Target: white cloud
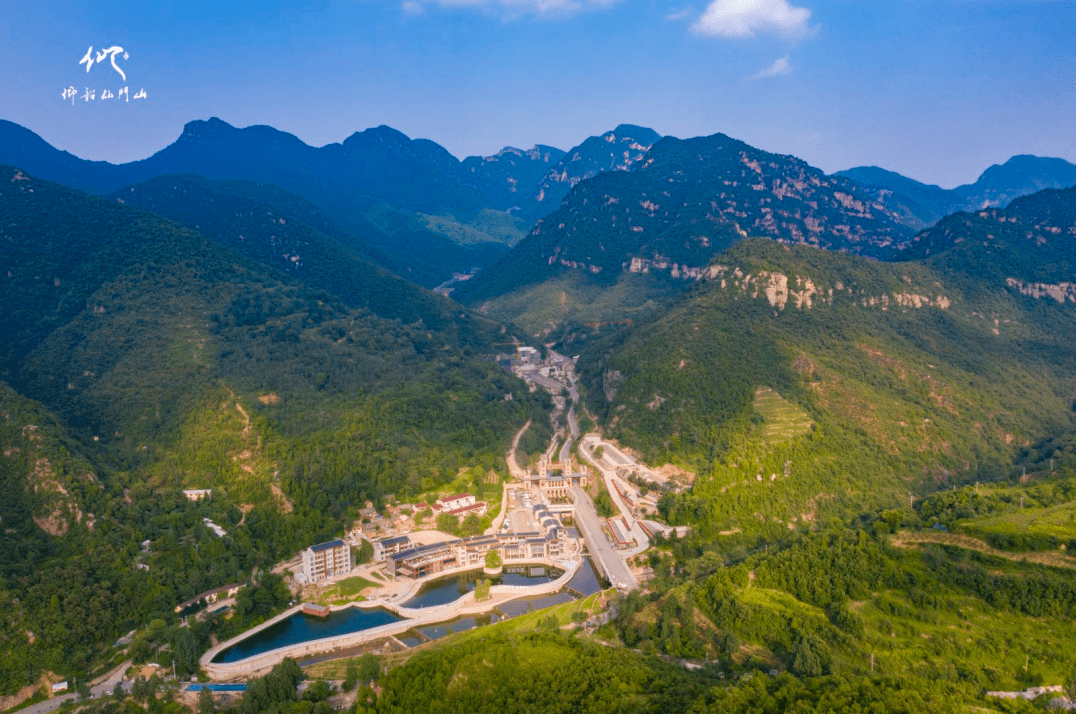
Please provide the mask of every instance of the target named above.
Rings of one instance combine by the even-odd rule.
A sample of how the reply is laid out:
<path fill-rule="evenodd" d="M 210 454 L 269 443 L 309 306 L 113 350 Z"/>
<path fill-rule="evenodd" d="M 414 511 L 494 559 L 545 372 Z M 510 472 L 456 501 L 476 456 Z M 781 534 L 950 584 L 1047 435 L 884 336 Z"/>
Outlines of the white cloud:
<path fill-rule="evenodd" d="M 588 9 L 599 9 L 613 5 L 620 0 L 420 0 L 405 0 L 403 9 L 410 14 L 417 14 L 411 6 L 415 6 L 420 12 L 430 5 L 436 5 L 446 8 L 498 9 L 503 11 L 507 17 L 512 18 L 528 15 L 565 15 Z"/>
<path fill-rule="evenodd" d="M 425 13 L 425 9 L 422 4 L 414 0 L 405 0 L 401 6 L 404 13 L 410 15 L 420 15 Z"/>
<path fill-rule="evenodd" d="M 788 37 L 803 37 L 811 32 L 808 23 L 811 13 L 808 9 L 791 5 L 787 0 L 713 0 L 702 15 L 693 25 L 692 30 L 698 34 L 721 37 L 752 37 L 758 32 L 770 33 Z"/>
<path fill-rule="evenodd" d="M 787 55 L 776 60 L 769 66 L 761 70 L 748 78 L 749 81 L 755 81 L 761 79 L 790 74 L 792 69 L 788 56 Z"/>
<path fill-rule="evenodd" d="M 688 16 L 693 9 L 689 6 L 681 10 L 677 10 L 671 9 L 666 16 L 666 20 L 675 21 L 680 20 Z"/>

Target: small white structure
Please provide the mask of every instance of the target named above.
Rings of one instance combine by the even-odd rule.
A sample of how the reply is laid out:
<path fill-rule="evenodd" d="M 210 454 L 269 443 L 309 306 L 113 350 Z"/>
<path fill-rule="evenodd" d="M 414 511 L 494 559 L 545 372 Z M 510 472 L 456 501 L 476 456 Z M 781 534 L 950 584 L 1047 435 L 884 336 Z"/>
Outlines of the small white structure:
<path fill-rule="evenodd" d="M 454 511 L 471 506 L 475 505 L 476 501 L 475 497 L 468 493 L 463 493 L 437 499 L 436 504 L 444 511 Z"/>
<path fill-rule="evenodd" d="M 213 531 L 217 536 L 223 538 L 227 533 L 225 529 L 218 525 L 208 518 L 203 518 L 203 522 L 206 527 Z"/>
<path fill-rule="evenodd" d="M 51 689 L 54 694 L 68 690 L 69 684 L 67 680 L 65 680 L 51 685 Z"/>
<path fill-rule="evenodd" d="M 332 541 L 312 546 L 303 551 L 302 556 L 303 570 L 308 582 L 313 583 L 331 577 L 351 572 L 351 561 L 350 548 L 342 539 Z"/>
<path fill-rule="evenodd" d="M 184 489 L 183 492 L 184 496 L 190 501 L 196 501 L 211 498 L 212 490 L 210 489 Z"/>

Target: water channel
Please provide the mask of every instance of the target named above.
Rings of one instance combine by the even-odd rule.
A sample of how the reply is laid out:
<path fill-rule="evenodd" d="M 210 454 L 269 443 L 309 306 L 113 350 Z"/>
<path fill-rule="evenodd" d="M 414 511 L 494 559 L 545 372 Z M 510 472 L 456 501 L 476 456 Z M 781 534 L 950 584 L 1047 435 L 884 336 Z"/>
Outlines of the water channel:
<path fill-rule="evenodd" d="M 231 663 L 275 649 L 312 640 L 331 637 L 369 629 L 405 619 L 384 608 L 364 609 L 351 607 L 332 612 L 326 617 L 316 617 L 299 612 L 242 640 L 219 653 L 212 661 L 222 663 Z"/>
<path fill-rule="evenodd" d="M 332 612 L 326 617 L 316 617 L 299 612 L 238 642 L 217 655 L 213 662 L 231 663 L 285 646 L 362 631 L 405 619 L 384 608 L 366 609 L 350 607 Z M 438 639 L 449 633 L 470 629 L 543 608 L 567 602 L 599 592 L 602 588 L 592 563 L 588 558 L 561 592 L 531 597 L 524 596 L 500 605 L 492 612 L 419 627 L 397 638 L 408 646 L 415 646 L 431 639 Z M 431 607 L 452 602 L 473 589 L 477 580 L 485 576 L 480 570 L 436 579 L 423 585 L 416 596 L 401 604 L 411 608 Z M 541 565 L 508 565 L 500 577 L 491 579 L 494 583 L 519 586 L 536 585 L 561 577 L 563 571 Z"/>
<path fill-rule="evenodd" d="M 400 604 L 408 608 L 422 608 L 442 605 L 455 601 L 468 592 L 473 591 L 478 580 L 487 577 L 479 570 L 435 579 L 423 585 L 415 596 Z M 563 571 L 540 565 L 506 565 L 501 576 L 488 578 L 493 584 L 521 586 L 536 585 L 555 579 L 563 575 Z"/>

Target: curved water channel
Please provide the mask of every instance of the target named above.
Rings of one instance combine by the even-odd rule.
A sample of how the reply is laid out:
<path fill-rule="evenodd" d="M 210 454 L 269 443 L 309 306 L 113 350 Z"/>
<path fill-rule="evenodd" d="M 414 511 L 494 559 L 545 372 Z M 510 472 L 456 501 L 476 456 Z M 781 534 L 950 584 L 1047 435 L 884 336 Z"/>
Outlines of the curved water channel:
<path fill-rule="evenodd" d="M 404 608 L 423 608 L 443 605 L 455 601 L 468 592 L 473 591 L 478 580 L 486 577 L 481 570 L 478 570 L 434 579 L 424 584 L 416 595 L 401 604 Z M 536 585 L 560 577 L 564 571 L 539 565 L 521 565 L 517 566 L 506 566 L 501 576 L 488 578 L 494 584 L 521 586 Z"/>
<path fill-rule="evenodd" d="M 304 642 L 358 632 L 405 619 L 384 608 L 367 609 L 350 607 L 331 612 L 327 617 L 310 616 L 299 612 L 234 644 L 214 657 L 213 662 L 232 663 L 279 648 Z M 587 559 L 562 591 L 534 597 L 525 596 L 503 603 L 487 613 L 419 627 L 397 638 L 407 646 L 414 646 L 450 633 L 465 630 L 593 594 L 600 591 L 602 587 L 591 561 Z M 423 585 L 417 594 L 401 605 L 410 608 L 434 607 L 452 602 L 473 589 L 477 580 L 484 577 L 480 569 L 472 572 L 435 579 Z M 561 576 L 563 571 L 540 565 L 507 566 L 500 578 L 490 578 L 496 584 L 523 586 L 540 584 Z"/>

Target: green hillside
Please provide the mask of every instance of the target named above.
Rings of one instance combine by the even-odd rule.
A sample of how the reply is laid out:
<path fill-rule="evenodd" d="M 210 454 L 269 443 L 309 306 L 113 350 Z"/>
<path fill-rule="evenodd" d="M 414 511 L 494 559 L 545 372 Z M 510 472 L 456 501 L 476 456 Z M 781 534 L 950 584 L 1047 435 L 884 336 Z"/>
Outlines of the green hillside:
<path fill-rule="evenodd" d="M 590 405 L 612 435 L 637 448 L 655 463 L 675 462 L 701 474 L 692 492 L 665 504 L 670 517 L 697 524 L 709 536 L 726 531 L 774 535 L 827 517 L 906 503 L 909 493 L 928 492 L 946 484 L 998 478 L 1009 473 L 1019 448 L 1072 429 L 1076 378 L 1076 328 L 1070 308 L 1027 298 L 999 283 L 982 299 L 984 289 L 920 263 L 887 264 L 803 247 L 788 248 L 764 241 L 745 241 L 720 258 L 714 277 L 704 281 L 664 315 L 625 334 L 594 340 L 579 362 Z M 812 430 L 791 440 L 773 437 L 764 412 L 754 406 L 759 388 L 768 388 L 809 415 Z"/>
<path fill-rule="evenodd" d="M 491 342 L 498 338 L 499 327 L 488 321 L 470 316 L 457 305 L 386 271 L 348 249 L 345 244 L 293 216 L 301 200 L 298 196 L 284 209 L 233 193 L 234 188 L 251 195 L 255 188 L 240 182 L 212 182 L 195 176 L 162 176 L 118 191 L 110 197 L 126 205 L 135 206 L 162 214 L 238 253 L 282 272 L 314 289 L 324 290 L 351 307 L 368 309 L 377 316 L 425 326 L 443 335 L 457 345 L 465 344 L 484 351 L 492 351 Z M 268 200 L 278 200 L 284 192 L 265 187 Z M 333 229 L 333 223 L 323 223 L 328 231 Z"/>
<path fill-rule="evenodd" d="M 311 543 L 339 534 L 365 500 L 388 494 L 416 494 L 452 481 L 465 465 L 500 469 L 512 435 L 530 417 L 543 438 L 549 401 L 481 356 L 456 346 L 460 324 L 446 324 L 444 331 L 382 318 L 287 277 L 159 216 L 35 179 L 4 167 L 0 212 L 1 305 L 0 373 L 15 391 L 4 389 L 4 483 L 24 499 L 1 514 L 6 524 L 0 605 L 5 611 L 0 634 L 24 664 L 4 672 L 0 690 L 8 694 L 46 670 L 84 678 L 91 662 L 100 662 L 117 636 L 154 618 L 173 619 L 172 607 L 203 590 L 234 581 Z M 187 487 L 213 488 L 213 500 L 190 505 L 178 492 Z M 69 596 L 96 610 L 81 628 L 69 624 L 79 615 Z M 218 540 L 201 522 L 209 516 L 229 533 Z M 66 626 L 71 630 L 64 638 L 42 637 Z"/>

